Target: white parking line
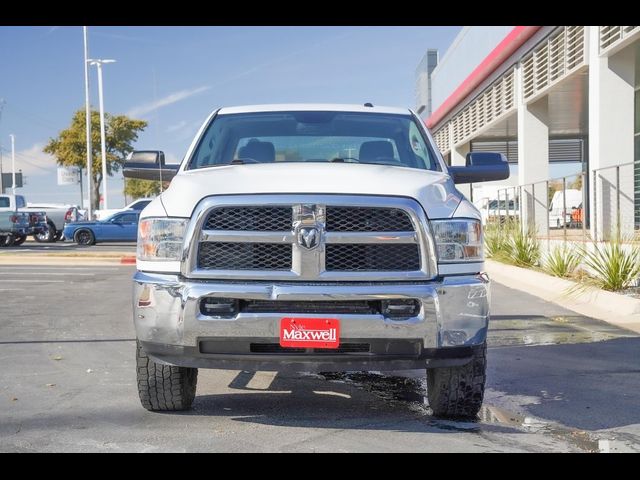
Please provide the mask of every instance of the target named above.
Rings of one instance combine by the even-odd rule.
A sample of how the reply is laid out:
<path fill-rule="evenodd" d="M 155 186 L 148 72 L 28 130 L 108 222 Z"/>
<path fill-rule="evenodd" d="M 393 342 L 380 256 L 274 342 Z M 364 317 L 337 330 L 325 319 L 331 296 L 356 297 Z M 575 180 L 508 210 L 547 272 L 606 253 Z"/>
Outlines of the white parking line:
<path fill-rule="evenodd" d="M 13 265 L 6 267 L 2 267 L 0 264 L 0 272 L 13 271 L 35 270 L 40 271 L 50 271 L 69 270 L 74 271 L 79 270 L 102 271 L 112 271 L 116 269 L 122 269 L 123 266 L 129 266 L 127 265 L 123 265 L 88 267 L 58 267 L 54 265 L 44 266 L 19 266 Z"/>
<path fill-rule="evenodd" d="M 37 280 L 15 279 L 0 279 L 0 282 L 11 283 L 63 283 L 66 281 L 62 280 Z"/>
<path fill-rule="evenodd" d="M 79 276 L 95 276 L 95 273 L 73 273 L 69 272 L 65 273 L 57 272 L 48 272 L 50 271 L 44 272 L 17 272 L 19 271 L 9 272 L 0 270 L 0 274 L 15 275 L 39 275 L 43 274 L 55 276 L 66 276 L 70 275 Z"/>

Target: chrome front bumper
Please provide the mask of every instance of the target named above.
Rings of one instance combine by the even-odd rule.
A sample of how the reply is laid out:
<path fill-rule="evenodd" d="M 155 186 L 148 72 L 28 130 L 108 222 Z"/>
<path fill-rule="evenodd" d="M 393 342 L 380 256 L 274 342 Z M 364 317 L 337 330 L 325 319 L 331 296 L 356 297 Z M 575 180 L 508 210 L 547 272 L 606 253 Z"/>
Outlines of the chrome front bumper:
<path fill-rule="evenodd" d="M 335 284 L 195 281 L 176 275 L 137 272 L 134 278 L 133 307 L 136 335 L 153 360 L 174 365 L 199 367 L 266 370 L 379 369 L 390 368 L 397 369 L 465 363 L 471 357 L 471 347 L 485 342 L 489 316 L 489 281 L 485 274 L 446 277 L 438 281 L 407 283 L 343 283 Z M 280 319 L 287 316 L 312 317 L 319 315 L 271 313 L 240 313 L 234 318 L 217 318 L 204 315 L 200 312 L 199 301 L 208 296 L 249 300 L 327 301 L 346 300 L 418 299 L 421 304 L 420 314 L 405 320 L 389 319 L 380 314 L 330 315 L 341 321 L 341 342 L 352 340 L 377 342 L 411 340 L 421 343 L 421 351 L 410 355 L 375 355 L 363 353 L 291 355 L 252 353 L 240 347 L 236 350 L 227 346 L 224 353 L 217 354 L 201 353 L 200 342 L 233 339 L 229 344 L 241 345 L 243 340 L 247 342 L 278 343 Z"/>

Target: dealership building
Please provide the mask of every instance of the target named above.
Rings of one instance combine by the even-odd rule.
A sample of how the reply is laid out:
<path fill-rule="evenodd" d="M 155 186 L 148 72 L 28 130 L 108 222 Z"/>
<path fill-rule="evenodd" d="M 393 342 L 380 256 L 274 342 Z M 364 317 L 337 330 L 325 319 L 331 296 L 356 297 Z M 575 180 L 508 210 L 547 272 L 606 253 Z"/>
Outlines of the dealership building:
<path fill-rule="evenodd" d="M 564 203 L 565 207 L 581 208 L 584 231 L 597 240 L 610 238 L 614 229 L 623 234 L 633 233 L 640 228 L 640 26 L 474 26 L 463 28 L 447 51 L 443 53 L 428 50 L 416 71 L 416 109 L 431 130 L 438 146 L 450 165 L 464 165 L 467 152 L 475 151 L 499 151 L 509 160 L 512 177 L 496 186 L 516 198 L 522 221 L 534 223 L 539 234 L 548 233 L 549 187 L 581 190 L 583 202 L 578 206 Z M 487 192 L 491 187 L 476 185 L 460 188 L 475 201 L 482 191 Z"/>

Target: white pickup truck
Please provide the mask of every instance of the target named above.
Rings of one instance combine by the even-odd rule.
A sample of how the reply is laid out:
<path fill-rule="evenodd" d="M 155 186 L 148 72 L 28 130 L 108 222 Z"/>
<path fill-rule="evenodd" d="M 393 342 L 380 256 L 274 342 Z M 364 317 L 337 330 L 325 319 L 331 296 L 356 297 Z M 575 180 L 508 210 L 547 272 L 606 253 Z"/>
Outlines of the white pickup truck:
<path fill-rule="evenodd" d="M 54 242 L 62 238 L 65 223 L 73 222 L 80 219 L 79 213 L 77 207 L 71 205 L 55 206 L 44 204 L 27 204 L 23 195 L 0 194 L 0 212 L 6 211 L 27 213 L 36 212 L 45 212 L 47 219 L 47 228 L 34 235 L 34 239 L 39 242 Z"/>
<path fill-rule="evenodd" d="M 426 369 L 429 404 L 436 416 L 475 416 L 481 407 L 485 383 L 487 330 L 489 318 L 489 281 L 484 271 L 482 227 L 478 210 L 456 189 L 455 184 L 499 180 L 509 177 L 507 161 L 499 154 L 480 152 L 468 154 L 466 167 L 448 167 L 418 115 L 407 109 L 366 106 L 336 105 L 275 105 L 218 109 L 203 123 L 180 166 L 165 165 L 162 151 L 134 152 L 124 169 L 125 178 L 172 179 L 170 187 L 142 211 L 138 232 L 137 269 L 133 282 L 133 316 L 137 337 L 137 376 L 141 404 L 149 410 L 180 410 L 189 408 L 196 397 L 197 368 L 318 371 Z"/>

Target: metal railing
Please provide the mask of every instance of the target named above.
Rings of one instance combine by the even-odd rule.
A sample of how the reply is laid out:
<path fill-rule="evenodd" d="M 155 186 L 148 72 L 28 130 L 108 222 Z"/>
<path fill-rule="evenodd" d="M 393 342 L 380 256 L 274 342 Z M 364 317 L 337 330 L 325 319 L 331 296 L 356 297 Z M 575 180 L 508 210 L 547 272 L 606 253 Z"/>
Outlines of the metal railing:
<path fill-rule="evenodd" d="M 501 224 L 511 221 L 518 221 L 523 228 L 542 239 L 567 242 L 582 241 L 608 241 L 616 238 L 626 241 L 640 241 L 640 161 L 612 166 L 543 181 L 497 190 L 496 198 L 484 199 L 484 203 L 476 204 L 481 210 L 485 222 L 497 222 Z M 639 190 L 636 194 L 636 183 Z"/>
<path fill-rule="evenodd" d="M 640 162 L 630 162 L 591 171 L 591 176 L 593 201 L 592 206 L 594 210 L 592 231 L 594 239 L 606 241 L 615 238 L 626 240 L 637 240 L 639 227 L 637 218 L 638 210 L 635 199 L 635 177 L 640 174 Z"/>
<path fill-rule="evenodd" d="M 587 177 L 586 172 L 502 189 L 497 191 L 497 205 L 504 208 L 496 211 L 488 208 L 485 217 L 488 223 L 498 221 L 502 224 L 509 221 L 518 221 L 525 230 L 543 239 L 569 241 L 581 240 L 586 241 L 588 237 L 588 193 L 585 187 Z"/>

